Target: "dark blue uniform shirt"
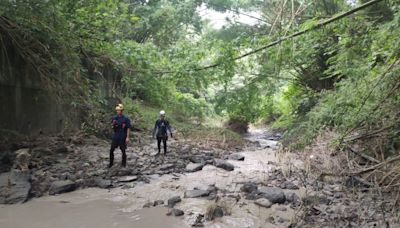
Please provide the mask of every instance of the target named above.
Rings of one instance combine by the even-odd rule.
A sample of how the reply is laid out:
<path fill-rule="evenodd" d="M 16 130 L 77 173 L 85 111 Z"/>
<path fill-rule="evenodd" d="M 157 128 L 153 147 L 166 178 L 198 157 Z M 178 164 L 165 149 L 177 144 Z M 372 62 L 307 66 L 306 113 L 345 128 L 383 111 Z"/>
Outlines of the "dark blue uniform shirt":
<path fill-rule="evenodd" d="M 131 122 L 130 119 L 123 115 L 117 115 L 112 118 L 112 123 L 114 131 L 112 138 L 114 140 L 121 141 L 125 141 L 125 140 L 127 136 L 127 130 L 131 128 L 132 128 Z"/>
<path fill-rule="evenodd" d="M 171 127 L 168 121 L 164 119 L 163 120 L 159 119 L 158 119 L 155 124 L 155 126 L 153 132 L 153 136 L 154 136 L 158 138 L 162 138 L 167 137 L 168 133 L 169 131 L 170 133 L 172 137 L 172 134 Z"/>

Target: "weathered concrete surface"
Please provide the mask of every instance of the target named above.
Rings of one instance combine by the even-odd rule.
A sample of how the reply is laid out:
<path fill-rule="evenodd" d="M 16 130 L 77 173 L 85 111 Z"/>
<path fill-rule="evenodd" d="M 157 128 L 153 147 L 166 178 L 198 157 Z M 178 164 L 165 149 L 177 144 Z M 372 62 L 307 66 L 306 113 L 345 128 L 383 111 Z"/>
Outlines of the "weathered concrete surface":
<path fill-rule="evenodd" d="M 0 54 L 0 136 L 10 131 L 30 135 L 58 133 L 63 131 L 66 127 L 71 128 L 79 127 L 81 121 L 80 112 L 77 108 L 72 106 L 67 101 L 63 104 L 63 98 L 57 101 L 49 91 L 32 66 L 25 61 L 17 52 L 9 38 L 0 33 L 0 37 L 7 53 Z M 100 94 L 106 99 L 111 99 L 116 96 L 114 90 L 120 88 L 122 75 L 109 64 L 105 64 L 103 68 L 99 69 L 95 72 L 89 62 L 82 59 L 82 68 L 87 68 L 90 79 L 96 81 L 99 86 Z M 64 82 L 66 75 L 62 73 L 55 72 L 44 77 L 55 78 L 56 81 Z"/>

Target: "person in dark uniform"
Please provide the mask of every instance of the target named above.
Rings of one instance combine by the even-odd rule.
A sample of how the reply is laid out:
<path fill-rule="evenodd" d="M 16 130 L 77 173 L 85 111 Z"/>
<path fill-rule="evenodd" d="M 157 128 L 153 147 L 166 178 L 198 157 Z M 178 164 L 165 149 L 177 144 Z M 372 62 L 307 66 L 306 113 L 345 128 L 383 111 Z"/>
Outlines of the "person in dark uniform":
<path fill-rule="evenodd" d="M 164 154 L 168 153 L 167 152 L 167 148 L 168 132 L 170 133 L 171 138 L 173 138 L 173 136 L 169 122 L 165 119 L 165 111 L 161 110 L 163 111 L 160 111 L 160 118 L 156 121 L 155 126 L 153 132 L 153 138 L 157 138 L 158 153 L 155 155 L 159 155 L 161 151 L 161 141 L 163 142 L 164 150 Z"/>
<path fill-rule="evenodd" d="M 118 104 L 115 109 L 117 113 L 117 115 L 112 118 L 112 125 L 113 131 L 111 147 L 110 152 L 110 156 L 109 167 L 110 169 L 113 165 L 114 159 L 114 150 L 119 147 L 122 153 L 122 167 L 126 167 L 126 155 L 127 143 L 128 143 L 130 139 L 129 138 L 130 130 L 132 127 L 130 119 L 123 115 L 123 112 L 124 108 L 122 104 Z"/>

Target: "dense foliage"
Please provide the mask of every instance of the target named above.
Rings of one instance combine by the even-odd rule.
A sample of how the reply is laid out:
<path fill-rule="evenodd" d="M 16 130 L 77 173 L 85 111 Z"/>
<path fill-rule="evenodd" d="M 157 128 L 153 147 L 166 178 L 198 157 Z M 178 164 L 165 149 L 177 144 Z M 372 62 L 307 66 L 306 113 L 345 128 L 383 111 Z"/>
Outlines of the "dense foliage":
<path fill-rule="evenodd" d="M 65 102 L 71 105 L 110 108 L 118 100 L 133 106 L 138 99 L 152 106 L 171 110 L 183 119 L 196 119 L 200 121 L 211 115 L 220 115 L 235 121 L 254 123 L 261 121 L 271 123 L 274 127 L 286 130 L 285 143 L 294 147 L 303 147 L 311 142 L 323 129 L 335 129 L 341 133 L 344 139 L 355 131 L 371 131 L 385 128 L 390 145 L 398 141 L 399 98 L 400 16 L 398 0 L 383 1 L 327 25 L 241 58 L 235 58 L 298 31 L 313 27 L 321 21 L 353 8 L 368 1 L 329 0 L 319 1 L 201 0 L 170 1 L 166 0 L 80 0 L 64 1 L 48 0 L 18 1 L 6 0 L 0 2 L 1 62 L 3 66 L 7 65 L 7 48 L 11 47 L 35 69 L 48 89 L 64 97 Z M 205 9 L 234 14 L 222 28 L 214 28 L 199 15 Z M 117 77 L 117 85 L 112 96 L 114 100 L 107 99 L 102 95 L 97 79 L 111 74 Z M 250 17 L 258 22 L 251 24 L 241 23 L 234 17 Z M 254 11 L 259 16 L 249 15 Z"/>

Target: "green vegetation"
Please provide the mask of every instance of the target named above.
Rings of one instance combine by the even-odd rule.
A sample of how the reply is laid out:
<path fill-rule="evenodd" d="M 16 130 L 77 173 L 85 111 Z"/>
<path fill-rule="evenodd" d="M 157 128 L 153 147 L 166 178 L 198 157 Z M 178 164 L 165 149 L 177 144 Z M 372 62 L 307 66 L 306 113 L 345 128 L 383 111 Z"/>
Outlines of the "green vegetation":
<path fill-rule="evenodd" d="M 371 5 L 319 26 L 321 22 L 364 4 L 366 0 L 353 1 L 341 0 L 307 1 L 201 0 L 170 1 L 166 0 L 133 1 L 129 0 L 84 0 L 62 1 L 50 0 L 16 1 L 6 0 L 0 2 L 0 65 L 7 68 L 10 58 L 7 54 L 11 50 L 28 63 L 40 77 L 43 84 L 65 104 L 87 110 L 91 117 L 98 119 L 108 116 L 96 110 L 111 110 L 116 102 L 123 102 L 142 130 L 152 126 L 159 109 L 166 109 L 182 133 L 199 131 L 198 136 L 210 130 L 205 124 L 206 120 L 214 117 L 248 124 L 263 122 L 285 131 L 284 145 L 293 148 L 303 148 L 311 143 L 317 135 L 327 129 L 337 131 L 341 136 L 337 142 L 346 142 L 357 133 L 363 135 L 375 134 L 382 138 L 380 145 L 392 153 L 398 149 L 399 139 L 400 86 L 399 82 L 400 32 L 400 4 L 399 0 L 376 1 Z M 206 8 L 221 12 L 229 12 L 241 17 L 257 11 L 256 24 L 241 23 L 231 18 L 221 29 L 214 28 L 202 18 L 200 8 Z M 100 81 L 105 78 L 113 86 L 106 95 Z M 84 123 L 83 127 L 93 131 L 105 125 Z M 292 39 L 287 36 L 303 30 Z"/>

